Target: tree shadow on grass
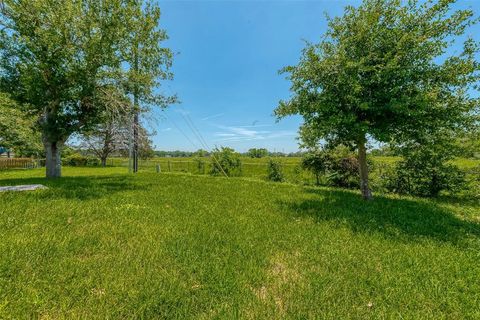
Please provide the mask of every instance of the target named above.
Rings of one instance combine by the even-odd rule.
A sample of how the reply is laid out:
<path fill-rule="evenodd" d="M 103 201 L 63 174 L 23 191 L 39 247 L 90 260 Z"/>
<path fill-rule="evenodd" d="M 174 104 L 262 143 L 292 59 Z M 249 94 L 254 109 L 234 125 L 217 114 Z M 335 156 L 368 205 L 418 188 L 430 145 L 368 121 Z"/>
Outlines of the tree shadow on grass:
<path fill-rule="evenodd" d="M 310 217 L 319 222 L 332 222 L 340 226 L 346 226 L 354 232 L 363 233 L 378 233 L 395 240 L 408 242 L 413 240 L 428 239 L 444 242 L 448 242 L 459 245 L 472 238 L 480 239 L 480 223 L 461 219 L 453 213 L 432 202 L 421 199 L 391 198 L 377 195 L 373 201 L 364 201 L 358 194 L 348 191 L 305 188 L 306 197 L 297 201 L 279 202 L 280 207 L 285 208 L 294 218 Z"/>
<path fill-rule="evenodd" d="M 30 184 L 42 184 L 49 188 L 42 191 L 42 195 L 46 198 L 59 198 L 84 200 L 100 198 L 108 196 L 118 192 L 133 190 L 145 190 L 149 185 L 143 184 L 135 183 L 131 176 L 113 175 L 107 176 L 70 176 L 57 179 L 35 178 L 24 178 L 6 179 L 0 180 L 0 186 L 10 186 Z M 23 191 L 28 193 L 29 191 Z"/>

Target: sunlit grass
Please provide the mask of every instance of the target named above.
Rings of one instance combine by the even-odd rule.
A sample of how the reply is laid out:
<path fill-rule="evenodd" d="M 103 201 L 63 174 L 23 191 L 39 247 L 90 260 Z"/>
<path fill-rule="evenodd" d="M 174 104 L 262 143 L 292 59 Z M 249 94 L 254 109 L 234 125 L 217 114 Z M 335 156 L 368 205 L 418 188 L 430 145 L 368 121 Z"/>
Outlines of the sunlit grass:
<path fill-rule="evenodd" d="M 186 319 L 365 319 L 372 318 L 439 319 L 480 318 L 480 204 L 450 200 L 446 202 L 380 195 L 372 202 L 363 202 L 357 193 L 337 189 L 304 187 L 291 184 L 279 184 L 236 178 L 229 179 L 180 174 L 158 174 L 145 172 L 129 176 L 124 168 L 64 168 L 65 178 L 45 181 L 42 170 L 20 170 L 0 173 L 0 185 L 27 183 L 43 183 L 50 189 L 31 192 L 0 194 L 0 319 L 50 318 L 114 319 L 123 318 Z"/>

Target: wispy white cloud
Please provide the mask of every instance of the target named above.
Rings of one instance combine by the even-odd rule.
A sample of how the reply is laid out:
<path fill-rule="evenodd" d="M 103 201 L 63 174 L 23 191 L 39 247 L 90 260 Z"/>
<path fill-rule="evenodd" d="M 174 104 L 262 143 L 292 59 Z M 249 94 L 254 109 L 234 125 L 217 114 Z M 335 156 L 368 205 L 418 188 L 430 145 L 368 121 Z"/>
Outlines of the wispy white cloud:
<path fill-rule="evenodd" d="M 217 127 L 225 131 L 215 133 L 214 135 L 220 139 L 214 141 L 221 142 L 237 142 L 242 141 L 263 140 L 272 139 L 296 135 L 296 132 L 292 131 L 288 131 L 282 130 L 283 131 L 260 130 L 254 130 L 252 126 L 219 126 Z"/>
<path fill-rule="evenodd" d="M 266 127 L 271 127 L 273 126 L 269 124 L 266 124 L 262 125 L 252 125 L 238 126 L 236 127 L 243 128 L 251 128 Z"/>
<path fill-rule="evenodd" d="M 172 130 L 173 129 L 169 127 L 169 128 L 162 129 L 159 131 L 163 132 L 167 132 Z"/>
<path fill-rule="evenodd" d="M 216 135 L 214 136 L 221 137 L 234 137 L 237 135 L 232 133 L 226 133 L 218 132 L 214 134 Z"/>
<path fill-rule="evenodd" d="M 204 121 L 220 117 L 224 115 L 224 113 L 220 113 L 216 114 L 210 115 L 201 119 L 201 121 Z"/>

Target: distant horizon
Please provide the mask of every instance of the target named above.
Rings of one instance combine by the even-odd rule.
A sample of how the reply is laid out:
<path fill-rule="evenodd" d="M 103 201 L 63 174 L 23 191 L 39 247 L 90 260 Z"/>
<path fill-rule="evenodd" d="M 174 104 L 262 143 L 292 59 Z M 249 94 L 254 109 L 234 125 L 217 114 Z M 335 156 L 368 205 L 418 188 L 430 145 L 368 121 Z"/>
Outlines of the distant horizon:
<path fill-rule="evenodd" d="M 174 81 L 164 82 L 160 91 L 166 94 L 177 94 L 181 103 L 170 106 L 167 110 L 154 112 L 155 121 L 147 121 L 149 127 L 158 133 L 152 138 L 156 149 L 167 150 L 175 149 L 193 151 L 201 148 L 210 150 L 215 147 L 226 146 L 242 152 L 254 147 L 280 151 L 286 153 L 298 151 L 297 131 L 301 121 L 301 117 L 292 117 L 276 122 L 273 112 L 279 100 L 289 98 L 289 82 L 277 72 L 285 66 L 298 63 L 305 40 L 317 42 L 326 29 L 325 11 L 334 16 L 342 13 L 346 4 L 359 4 L 359 1 L 337 1 L 333 6 L 331 1 L 304 2 L 202 1 L 158 1 L 162 12 L 161 25 L 171 38 L 163 44 L 176 52 L 173 64 Z"/>
<path fill-rule="evenodd" d="M 322 0 L 312 1 L 158 1 L 162 11 L 161 26 L 171 38 L 163 44 L 176 53 L 173 63 L 174 81 L 163 82 L 160 92 L 170 95 L 177 94 L 181 103 L 171 106 L 163 111 L 157 110 L 152 113 L 154 120 L 144 121 L 148 128 L 157 133 L 152 138 L 156 149 L 193 151 L 225 146 L 244 153 L 251 148 L 265 148 L 289 153 L 300 151 L 297 140 L 301 117 L 297 116 L 276 121 L 273 112 L 279 101 L 290 96 L 290 82 L 277 72 L 285 66 L 297 64 L 306 41 L 319 42 L 327 27 L 324 12 L 333 17 L 342 15 L 345 6 L 361 4 L 359 0 L 343 0 L 335 1 Z M 472 7 L 476 13 L 480 13 L 480 1 L 464 0 L 454 6 L 455 10 L 459 7 Z M 480 28 L 477 24 L 468 31 L 469 35 L 480 34 Z M 459 50 L 458 44 L 453 50 Z"/>

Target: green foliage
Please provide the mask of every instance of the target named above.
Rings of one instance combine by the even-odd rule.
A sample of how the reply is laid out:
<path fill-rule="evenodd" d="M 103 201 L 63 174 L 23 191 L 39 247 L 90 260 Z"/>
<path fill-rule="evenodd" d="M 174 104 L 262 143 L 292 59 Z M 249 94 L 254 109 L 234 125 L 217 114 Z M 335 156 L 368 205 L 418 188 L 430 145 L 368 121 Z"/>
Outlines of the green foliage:
<path fill-rule="evenodd" d="M 477 126 L 466 132 L 460 135 L 458 139 L 458 148 L 462 149 L 462 156 L 470 158 L 475 158 L 480 159 L 480 127 Z"/>
<path fill-rule="evenodd" d="M 316 185 L 320 185 L 320 177 L 325 175 L 330 168 L 331 164 L 333 160 L 332 156 L 323 150 L 315 150 L 306 154 L 305 154 L 301 161 L 301 165 L 303 169 L 311 171 L 315 175 Z"/>
<path fill-rule="evenodd" d="M 396 154 L 394 150 L 389 146 L 386 145 L 379 148 L 372 149 L 369 153 L 369 155 L 379 157 L 389 157 L 396 156 Z"/>
<path fill-rule="evenodd" d="M 194 158 L 193 158 L 195 165 L 198 174 L 205 174 L 206 172 L 206 162 L 202 156 L 198 156 Z"/>
<path fill-rule="evenodd" d="M 207 157 L 209 155 L 208 151 L 201 149 L 198 150 L 191 155 L 193 155 L 197 157 Z"/>
<path fill-rule="evenodd" d="M 221 149 L 217 148 L 213 150 L 211 157 L 211 168 L 210 175 L 222 175 L 226 174 L 228 176 L 242 176 L 242 167 L 240 154 L 236 152 L 232 149 L 227 147 L 221 147 Z"/>
<path fill-rule="evenodd" d="M 418 144 L 406 147 L 403 151 L 403 160 L 397 163 L 394 169 L 389 171 L 384 178 L 387 190 L 393 192 L 428 197 L 435 197 L 439 195 L 441 191 L 447 191 L 454 193 L 466 188 L 465 173 L 459 169 L 456 165 L 449 163 L 452 158 L 453 147 L 443 146 L 438 142 L 433 145 L 423 144 Z"/>
<path fill-rule="evenodd" d="M 449 50 L 450 46 L 470 26 L 477 22 L 471 9 L 456 10 L 452 7 L 456 0 L 429 1 L 365 0 L 359 7 L 347 6 L 342 17 L 329 19 L 327 31 L 319 44 L 309 43 L 303 51 L 299 64 L 282 69 L 291 82 L 292 98 L 286 101 L 280 101 L 275 113 L 279 119 L 291 115 L 301 115 L 304 120 L 299 132 L 304 146 L 316 148 L 321 140 L 333 145 L 340 144 L 358 147 L 361 161 L 363 193 L 368 198 L 366 164 L 363 155 L 365 142 L 370 139 L 383 142 L 417 140 L 425 135 L 444 130 L 455 130 L 472 122 L 480 104 L 470 94 L 479 80 L 480 64 L 475 60 L 479 45 L 471 38 L 464 42 L 463 52 Z"/>
<path fill-rule="evenodd" d="M 67 156 L 62 160 L 62 164 L 68 166 L 80 167 L 91 166 L 99 166 L 101 161 L 97 158 L 88 156 L 84 156 L 78 153 L 74 153 Z"/>
<path fill-rule="evenodd" d="M 353 156 L 348 157 L 340 158 L 334 158 L 329 167 L 329 174 L 327 178 L 330 185 L 339 187 L 348 188 L 353 188 L 358 185 L 359 178 L 359 163 L 357 158 Z"/>
<path fill-rule="evenodd" d="M 281 163 L 278 160 L 270 158 L 268 161 L 267 166 L 267 180 L 275 182 L 281 182 L 285 180 L 283 172 Z"/>
<path fill-rule="evenodd" d="M 296 114 L 303 115 L 305 122 L 301 129 L 303 143 L 314 147 L 321 137 L 331 142 L 357 143 L 359 138 L 367 134 L 378 141 L 389 141 L 394 137 L 399 139 L 407 135 L 414 137 L 426 131 L 439 129 L 439 127 L 452 127 L 461 122 L 471 119 L 471 111 L 477 107 L 476 101 L 470 97 L 466 89 L 473 87 L 478 79 L 479 66 L 475 59 L 475 54 L 478 50 L 476 43 L 470 39 L 465 42 L 464 51 L 454 56 L 450 51 L 441 63 L 434 59 L 447 53 L 453 37 L 463 34 L 466 28 L 476 22 L 470 9 L 452 12 L 451 7 L 455 0 L 440 1 L 437 5 L 430 2 L 421 5 L 418 1 L 401 2 L 394 0 L 383 1 L 366 0 L 357 8 L 350 6 L 346 8 L 343 17 L 329 19 L 329 28 L 323 41 L 318 44 L 309 44 L 304 50 L 299 64 L 284 69 L 292 83 L 293 96 L 291 100 L 281 102 L 275 112 L 278 117 Z"/>
<path fill-rule="evenodd" d="M 22 110 L 21 106 L 14 101 L 6 94 L 0 92 L 0 146 L 14 151 L 17 156 L 40 156 L 42 153 L 41 139 L 39 134 L 33 130 L 35 123 L 35 119 L 26 112 Z"/>
<path fill-rule="evenodd" d="M 47 176 L 58 177 L 61 173 L 58 161 L 62 145 L 72 134 L 85 132 L 102 122 L 105 105 L 100 102 L 101 96 L 113 86 L 126 94 L 135 93 L 136 101 L 144 104 L 142 111 L 150 104 L 163 106 L 175 100 L 155 93 L 160 81 L 172 78 L 169 70 L 173 53 L 160 45 L 167 37 L 165 31 L 159 29 L 160 10 L 157 5 L 149 1 L 107 0 L 64 1 L 34 0 L 26 5 L 24 1 L 3 0 L 0 20 L 3 28 L 0 34 L 0 91 L 12 93 L 12 99 L 28 107 L 28 112 L 36 117 L 47 153 Z M 135 71 L 130 69 L 135 64 Z"/>
<path fill-rule="evenodd" d="M 206 318 L 239 319 L 478 319 L 480 232 L 480 204 L 476 202 L 435 199 L 417 199 L 399 196 L 378 196 L 375 201 L 365 203 L 353 192 L 327 188 L 317 188 L 261 182 L 248 179 L 221 179 L 205 176 L 146 173 L 128 176 L 126 168 L 65 168 L 62 180 L 45 179 L 41 169 L 8 171 L 0 173 L 0 185 L 43 183 L 48 189 L 31 192 L 1 193 L 0 218 L 0 284 L 1 288 L 0 319 L 56 318 L 63 319 L 199 319 Z"/>
<path fill-rule="evenodd" d="M 333 186 L 347 188 L 352 188 L 358 185 L 359 177 L 359 164 L 357 159 L 347 147 L 343 146 L 339 146 L 332 149 L 327 149 L 315 150 L 308 153 L 302 158 L 302 167 L 305 169 L 310 171 L 314 174 L 317 186 L 321 183 L 322 178 L 328 185 Z"/>
<path fill-rule="evenodd" d="M 262 158 L 268 156 L 268 150 L 264 148 L 252 148 L 248 150 L 247 155 L 252 158 Z"/>
<path fill-rule="evenodd" d="M 153 143 L 149 136 L 148 131 L 147 133 L 146 129 L 141 128 L 140 131 L 144 130 L 144 133 L 139 135 L 139 158 L 143 160 L 151 159 L 155 156 L 155 152 L 153 149 L 152 145 Z"/>

